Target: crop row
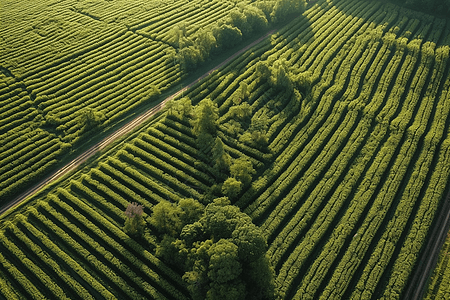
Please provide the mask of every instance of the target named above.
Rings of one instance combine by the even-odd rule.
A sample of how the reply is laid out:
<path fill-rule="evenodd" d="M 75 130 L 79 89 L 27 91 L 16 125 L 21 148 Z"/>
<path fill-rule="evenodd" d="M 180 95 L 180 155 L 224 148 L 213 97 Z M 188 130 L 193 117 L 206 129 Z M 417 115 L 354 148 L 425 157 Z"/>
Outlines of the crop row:
<path fill-rule="evenodd" d="M 332 103 L 336 100 L 336 95 L 340 92 L 340 88 L 333 88 L 326 91 L 321 102 L 311 117 L 309 122 L 299 132 L 286 150 L 277 157 L 276 162 L 272 171 L 277 179 L 258 197 L 268 204 L 263 204 L 258 201 L 254 201 L 245 211 L 257 219 L 266 210 L 270 208 L 272 199 L 276 199 L 289 184 L 291 182 L 296 180 L 295 174 L 300 174 L 311 158 L 318 149 L 315 145 L 319 145 L 323 143 L 324 139 L 332 132 L 333 124 L 336 124 L 338 119 L 333 120 L 329 119 L 314 136 L 313 140 L 317 140 L 317 144 L 311 141 L 305 149 L 306 156 L 299 156 L 295 154 L 301 149 L 303 144 L 307 141 L 308 136 L 323 122 L 322 119 L 326 117 L 332 109 Z M 332 63 L 328 67 L 325 74 L 329 72 L 334 72 L 342 62 L 345 56 L 341 55 Z M 287 168 L 285 172 L 281 173 L 277 173 L 285 169 L 283 168 Z M 337 102 L 335 110 L 340 106 Z M 346 70 L 350 71 L 349 64 Z M 326 85 L 320 85 L 325 88 Z M 354 50 L 358 50 L 355 46 Z M 279 220 L 283 220 L 280 216 Z M 254 213 L 255 208 L 257 209 Z M 285 179 L 290 178 L 290 180 Z"/>
<path fill-rule="evenodd" d="M 341 234 L 335 234 L 336 238 L 329 242 L 330 246 L 325 245 L 322 251 L 315 261 L 310 270 L 303 280 L 303 284 L 296 293 L 308 297 L 313 297 L 319 287 L 325 273 L 319 273 L 315 272 L 316 268 L 327 269 L 333 262 L 338 253 L 337 249 L 341 248 L 354 226 L 356 221 L 360 218 L 361 214 L 377 188 L 380 177 L 373 177 L 366 175 L 363 180 L 360 186 L 365 184 L 365 180 L 371 179 L 371 189 L 365 188 L 360 189 L 365 192 L 364 196 L 357 194 L 353 197 L 360 199 L 355 207 L 350 206 L 347 210 L 349 215 L 344 214 L 343 218 L 337 226 L 335 232 Z M 376 172 L 383 172 L 389 165 L 391 158 L 383 149 L 387 149 L 386 146 L 394 150 L 400 141 L 399 135 L 392 134 L 381 149 L 379 154 L 370 168 L 368 174 L 382 174 Z M 386 76 L 375 95 L 375 99 L 379 99 L 379 101 L 372 101 L 373 104 L 378 103 L 372 107 L 379 107 L 383 103 L 381 100 L 386 97 L 387 86 L 389 85 L 396 69 L 401 60 L 395 56 L 387 67 Z M 385 115 L 384 109 L 389 109 L 395 113 L 395 107 L 389 106 L 389 104 L 385 105 L 377 117 L 379 121 L 381 117 Z M 309 231 L 313 236 L 323 234 L 325 228 L 319 231 L 313 229 L 314 227 Z M 295 266 L 298 267 L 302 260 L 293 256 L 292 258 Z M 283 269 L 290 264 L 288 259 L 279 274 L 285 274 Z M 340 273 L 337 269 L 334 273 L 339 276 L 343 276 L 343 268 Z M 347 264 L 345 267 L 346 275 L 351 269 Z M 372 204 L 372 208 L 381 210 L 376 204 Z M 401 92 L 398 96 L 389 99 L 393 101 L 401 96 Z M 308 254 L 302 251 L 302 257 L 306 258 Z M 397 50 L 398 55 L 402 56 L 402 50 Z M 310 243 L 306 238 L 302 243 Z M 279 277 L 280 282 L 285 277 Z M 321 226 L 328 224 L 322 222 Z M 341 231 L 345 226 L 345 232 Z M 368 237 L 374 237 L 371 233 Z M 356 213 L 354 216 L 350 212 Z M 288 283 L 289 280 L 282 281 Z M 330 290 L 334 290 L 331 286 Z M 384 194 L 379 194 L 380 197 Z M 317 237 L 314 238 L 317 242 Z M 345 257 L 342 259 L 345 261 Z"/>
<path fill-rule="evenodd" d="M 145 144 L 141 142 L 137 145 L 127 144 L 125 150 L 131 154 L 144 160 L 147 164 L 151 164 L 156 170 L 154 171 L 155 175 L 158 174 L 158 178 L 168 182 L 171 187 L 174 188 L 178 186 L 179 192 L 182 192 L 184 196 L 193 196 L 198 199 L 200 195 L 197 190 L 192 187 L 202 188 L 203 184 L 199 181 L 193 177 L 189 175 L 188 170 L 181 170 L 166 161 L 165 159 L 163 160 L 148 152 L 147 153 L 148 149 Z"/>
<path fill-rule="evenodd" d="M 423 140 L 419 140 L 421 135 L 425 132 L 426 123 L 421 123 L 422 120 L 429 120 L 432 110 L 428 107 L 419 108 L 418 115 L 413 124 L 408 130 L 404 148 L 408 144 L 412 144 L 412 148 L 422 144 L 420 154 L 414 165 L 410 178 L 400 199 L 395 213 L 375 250 L 376 255 L 371 257 L 358 284 L 357 289 L 359 292 L 363 286 L 364 295 L 372 293 L 375 288 L 374 284 L 379 280 L 383 270 L 388 262 L 403 229 L 413 208 L 420 191 L 425 182 L 425 176 L 420 174 L 425 174 L 429 172 L 432 161 L 436 152 L 436 147 L 438 142 L 443 136 L 443 123 L 449 111 L 449 106 L 438 102 L 435 108 L 436 117 L 432 123 L 430 128 Z M 434 94 L 442 79 L 442 71 L 446 63 L 435 66 L 430 84 L 433 88 L 428 89 L 428 93 Z M 371 281 L 367 280 L 370 275 Z M 426 102 L 433 102 L 430 100 Z"/>
<path fill-rule="evenodd" d="M 339 265 L 337 266 L 324 294 L 326 297 L 329 290 L 333 296 L 339 297 L 345 290 L 349 283 L 348 278 L 353 276 L 353 273 L 361 262 L 360 256 L 367 251 L 367 247 L 371 242 L 391 207 L 397 195 L 400 185 L 404 185 L 405 174 L 411 162 L 419 143 L 420 136 L 423 131 L 420 127 L 413 125 L 417 131 L 412 130 L 408 132 L 404 142 L 401 146 L 393 164 L 389 169 L 388 179 L 384 183 L 374 200 L 361 225 L 346 252 Z M 396 239 L 400 238 L 401 232 L 401 227 L 388 227 L 384 233 L 386 239 L 389 237 L 394 244 Z M 428 116 L 424 118 L 419 118 L 419 121 L 425 121 L 420 125 L 425 127 L 428 120 Z M 429 106 L 433 105 L 432 101 L 426 101 L 422 103 Z M 372 284 L 378 281 L 379 277 L 377 278 L 372 275 Z M 402 214 L 401 218 L 405 221 L 408 219 L 408 215 Z M 386 246 L 382 236 L 381 245 L 382 250 Z M 408 120 L 408 115 L 403 112 L 399 114 Z M 393 134 L 389 137 L 394 139 L 399 134 Z M 379 271 L 381 265 L 378 259 L 377 263 Z M 365 295 L 369 293 L 370 289 L 365 289 Z M 378 253 L 375 251 L 373 255 L 376 257 Z M 410 205 L 411 199 L 407 199 Z M 400 141 L 400 136 L 396 138 Z M 391 142 L 388 139 L 387 143 Z"/>

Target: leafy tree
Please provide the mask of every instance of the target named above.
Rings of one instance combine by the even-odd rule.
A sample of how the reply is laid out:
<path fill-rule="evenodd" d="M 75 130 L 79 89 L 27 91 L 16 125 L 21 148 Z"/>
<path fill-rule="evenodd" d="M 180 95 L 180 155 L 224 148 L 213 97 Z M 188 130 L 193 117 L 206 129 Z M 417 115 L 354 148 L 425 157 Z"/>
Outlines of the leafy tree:
<path fill-rule="evenodd" d="M 257 75 L 260 81 L 264 82 L 270 79 L 271 73 L 270 69 L 267 63 L 267 62 L 258 61 L 260 62 L 256 63 L 255 68 Z"/>
<path fill-rule="evenodd" d="M 193 110 L 191 101 L 189 97 L 184 97 L 178 100 L 174 100 L 172 99 L 167 102 L 166 101 L 165 107 L 167 110 L 169 115 L 173 116 L 178 119 L 182 119 L 191 115 Z"/>
<path fill-rule="evenodd" d="M 211 134 L 203 132 L 202 132 L 197 136 L 197 140 L 199 148 L 203 153 L 209 153 L 215 140 L 213 136 Z"/>
<path fill-rule="evenodd" d="M 209 259 L 208 275 L 209 279 L 213 282 L 219 283 L 225 283 L 231 281 L 235 279 L 240 275 L 242 271 L 242 267 L 239 261 L 238 252 L 238 246 L 232 242 L 226 239 L 221 239 L 216 243 L 215 243 L 210 247 L 208 251 Z"/>
<path fill-rule="evenodd" d="M 186 243 L 188 245 L 192 246 L 194 242 L 198 241 L 203 238 L 204 234 L 204 229 L 203 224 L 197 221 L 190 224 L 185 225 L 182 230 L 180 236 Z"/>
<path fill-rule="evenodd" d="M 284 20 L 287 15 L 294 13 L 300 13 L 304 11 L 307 5 L 306 0 L 277 0 L 270 15 L 272 22 L 276 23 Z"/>
<path fill-rule="evenodd" d="M 214 35 L 217 41 L 219 46 L 221 49 L 225 49 L 230 48 L 241 42 L 242 38 L 242 32 L 236 27 L 232 25 L 228 24 L 221 24 L 220 26 L 215 29 Z"/>
<path fill-rule="evenodd" d="M 99 112 L 98 113 L 95 109 L 89 108 L 85 108 L 80 111 L 80 112 L 78 117 L 80 125 L 81 125 L 82 131 L 87 131 L 94 128 L 98 127 L 106 118 L 103 113 Z"/>
<path fill-rule="evenodd" d="M 219 137 L 216 137 L 212 150 L 212 158 L 214 163 L 214 167 L 219 170 L 224 171 L 228 171 L 231 163 L 231 158 L 229 154 L 225 151 L 223 142 L 222 141 Z"/>
<path fill-rule="evenodd" d="M 266 134 L 267 132 L 269 120 L 265 114 L 260 115 L 260 116 L 252 118 L 250 127 L 238 140 L 242 142 L 250 145 L 259 149 L 264 149 L 268 143 L 268 139 Z"/>
<path fill-rule="evenodd" d="M 234 9 L 229 12 L 230 24 L 231 25 L 237 28 L 241 31 L 243 35 L 247 35 L 251 33 L 252 29 L 250 24 L 247 21 L 245 14 L 238 9 Z"/>
<path fill-rule="evenodd" d="M 145 226 L 145 221 L 144 221 L 142 216 L 143 212 L 143 206 L 135 202 L 131 202 L 133 203 L 129 203 L 124 213 L 126 217 L 125 223 L 124 230 L 127 234 L 135 236 L 138 236 L 142 234 Z"/>
<path fill-rule="evenodd" d="M 235 199 L 240 192 L 242 187 L 242 185 L 241 181 L 234 179 L 236 178 L 231 177 L 226 180 L 225 181 L 222 186 L 222 192 L 223 194 L 231 199 Z"/>
<path fill-rule="evenodd" d="M 182 226 L 193 223 L 200 219 L 200 218 L 203 214 L 204 210 L 204 205 L 197 201 L 197 200 L 190 198 L 184 198 L 179 201 L 177 206 L 178 208 L 178 215 L 180 219 Z"/>
<path fill-rule="evenodd" d="M 177 236 L 180 232 L 182 228 L 182 222 L 179 216 L 179 210 L 176 205 L 164 200 L 159 203 L 153 207 L 153 213 L 149 220 L 150 224 L 154 226 L 159 232 L 163 234 L 167 234 L 171 236 Z"/>
<path fill-rule="evenodd" d="M 206 98 L 201 101 L 195 108 L 195 120 L 193 121 L 194 131 L 195 134 L 199 135 L 203 133 L 207 133 L 213 135 L 216 133 L 216 129 L 218 116 L 218 109 L 217 104 L 213 102 L 210 98 Z"/>
<path fill-rule="evenodd" d="M 200 50 L 203 60 L 205 60 L 209 57 L 211 52 L 217 47 L 217 43 L 216 39 L 211 31 L 206 29 L 199 29 L 196 34 L 196 36 L 195 43 Z"/>
<path fill-rule="evenodd" d="M 233 243 L 237 245 L 239 250 L 239 257 L 241 261 L 249 263 L 255 261 L 265 254 L 266 242 L 261 231 L 259 227 L 250 222 L 246 222 L 236 227 L 232 234 Z"/>
<path fill-rule="evenodd" d="M 296 89 L 304 95 L 306 95 L 310 93 L 311 89 L 312 79 L 312 75 L 310 71 L 305 71 L 307 72 L 302 72 L 294 76 L 293 77 L 293 81 L 295 85 Z"/>
<path fill-rule="evenodd" d="M 197 65 L 198 64 L 203 61 L 203 57 L 201 51 L 196 47 L 192 45 L 187 47 L 183 47 L 178 53 L 178 59 L 183 69 L 188 70 L 194 69 Z"/>
<path fill-rule="evenodd" d="M 173 47 L 181 49 L 187 45 L 188 46 L 193 43 L 187 38 L 187 28 L 188 26 L 186 22 L 180 22 L 180 23 L 171 28 L 168 32 L 169 39 L 168 41 Z"/>
<path fill-rule="evenodd" d="M 251 115 L 252 110 L 250 104 L 246 102 L 244 102 L 238 105 L 235 105 L 230 108 L 230 112 L 229 112 L 232 118 L 236 118 L 241 121 L 243 121 L 250 117 Z"/>
<path fill-rule="evenodd" d="M 243 132 L 243 130 L 240 122 L 237 121 L 233 119 L 232 119 L 225 123 L 223 124 L 224 128 L 230 136 L 236 137 Z"/>
<path fill-rule="evenodd" d="M 233 232 L 238 224 L 251 223 L 251 220 L 249 216 L 241 212 L 239 208 L 235 206 L 230 205 L 230 200 L 226 197 L 220 197 L 222 198 L 217 198 L 211 203 L 206 206 L 204 214 L 201 220 L 204 223 L 205 233 L 213 238 L 214 241 L 217 241 L 223 238 L 230 238 Z"/>
<path fill-rule="evenodd" d="M 255 168 L 254 170 L 252 162 L 244 157 L 243 157 L 236 159 L 230 167 L 230 172 L 231 176 L 242 182 L 245 185 L 251 184 L 250 183 L 252 179 L 252 175 L 256 173 Z"/>
<path fill-rule="evenodd" d="M 210 283 L 210 288 L 206 295 L 206 300 L 241 300 L 246 299 L 247 294 L 245 289 L 245 285 L 243 282 L 236 280 L 235 282 L 223 283 L 222 284 L 216 283 Z"/>
<path fill-rule="evenodd" d="M 251 5 L 244 5 L 243 10 L 243 12 L 250 27 L 255 31 L 259 31 L 266 30 L 268 26 L 268 22 L 266 17 L 263 11 L 259 8 L 255 6 Z"/>
<path fill-rule="evenodd" d="M 271 69 L 271 81 L 273 86 L 280 90 L 287 91 L 290 93 L 293 91 L 293 86 L 294 88 L 290 75 L 288 75 L 287 64 L 285 60 L 281 61 L 275 61 L 274 65 Z"/>

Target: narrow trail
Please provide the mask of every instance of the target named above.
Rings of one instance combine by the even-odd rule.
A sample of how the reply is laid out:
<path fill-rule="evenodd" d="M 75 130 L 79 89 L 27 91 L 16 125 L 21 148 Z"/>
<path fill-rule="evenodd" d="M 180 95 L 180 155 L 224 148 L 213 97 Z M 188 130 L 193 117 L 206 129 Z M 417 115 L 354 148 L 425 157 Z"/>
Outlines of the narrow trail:
<path fill-rule="evenodd" d="M 35 194 L 45 186 L 54 181 L 60 178 L 76 168 L 120 137 L 133 131 L 137 127 L 151 118 L 163 108 L 168 101 L 173 99 L 190 88 L 195 84 L 207 77 L 213 72 L 217 70 L 262 41 L 274 33 L 276 29 L 270 31 L 263 36 L 253 42 L 235 53 L 221 63 L 202 75 L 194 81 L 177 92 L 169 96 L 153 107 L 135 118 L 101 141 L 94 145 L 74 159 L 65 166 L 57 170 L 37 184 L 27 190 L 16 198 L 2 206 L 0 209 L 0 217 L 8 210 L 16 206 L 29 197 Z"/>

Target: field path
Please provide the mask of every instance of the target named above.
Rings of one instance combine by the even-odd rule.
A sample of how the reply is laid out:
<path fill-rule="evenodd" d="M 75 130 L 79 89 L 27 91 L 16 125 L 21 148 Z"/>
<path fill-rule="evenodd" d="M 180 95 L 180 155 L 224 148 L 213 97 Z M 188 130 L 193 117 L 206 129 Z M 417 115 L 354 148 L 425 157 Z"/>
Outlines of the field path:
<path fill-rule="evenodd" d="M 74 159 L 65 166 L 57 170 L 43 180 L 0 208 L 0 216 L 8 210 L 14 207 L 28 197 L 32 196 L 45 186 L 55 180 L 65 175 L 79 166 L 84 162 L 101 150 L 123 135 L 131 132 L 138 126 L 147 121 L 163 108 L 166 102 L 177 97 L 177 96 L 186 91 L 195 84 L 234 59 L 249 49 L 262 41 L 275 32 L 275 28 L 245 47 L 236 52 L 221 63 L 202 75 L 194 81 L 177 92 L 169 96 L 153 107 L 135 118 L 101 141 L 94 145 Z"/>
<path fill-rule="evenodd" d="M 418 260 L 419 262 L 415 272 L 414 272 L 405 292 L 404 299 L 418 300 L 423 298 L 424 294 L 426 293 L 427 283 L 434 269 L 439 258 L 440 251 L 445 243 L 446 235 L 449 230 L 450 224 L 450 190 L 444 200 L 444 204 L 437 217 L 436 223 L 432 229 L 428 243 Z"/>

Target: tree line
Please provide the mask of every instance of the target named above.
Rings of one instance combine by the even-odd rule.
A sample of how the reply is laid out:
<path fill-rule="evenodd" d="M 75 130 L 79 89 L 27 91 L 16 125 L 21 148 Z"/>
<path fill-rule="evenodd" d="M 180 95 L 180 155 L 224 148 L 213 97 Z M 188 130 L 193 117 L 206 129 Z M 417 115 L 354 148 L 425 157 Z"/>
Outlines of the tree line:
<path fill-rule="evenodd" d="M 182 22 L 173 27 L 169 32 L 169 42 L 176 50 L 170 54 L 170 59 L 179 63 L 186 70 L 193 69 L 199 64 L 207 60 L 213 54 L 234 46 L 253 34 L 267 29 L 269 25 L 283 21 L 286 16 L 295 13 L 301 13 L 306 8 L 306 1 L 281 0 L 255 1 L 249 4 L 243 3 L 239 3 L 231 10 L 226 18 L 201 29 L 190 35 L 187 34 L 188 23 Z"/>

